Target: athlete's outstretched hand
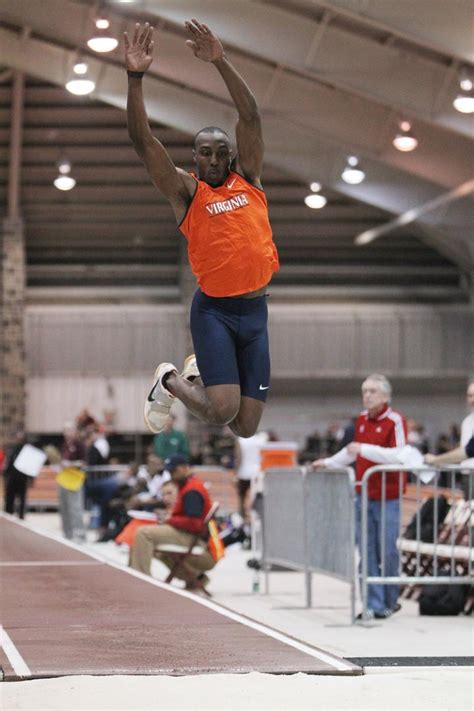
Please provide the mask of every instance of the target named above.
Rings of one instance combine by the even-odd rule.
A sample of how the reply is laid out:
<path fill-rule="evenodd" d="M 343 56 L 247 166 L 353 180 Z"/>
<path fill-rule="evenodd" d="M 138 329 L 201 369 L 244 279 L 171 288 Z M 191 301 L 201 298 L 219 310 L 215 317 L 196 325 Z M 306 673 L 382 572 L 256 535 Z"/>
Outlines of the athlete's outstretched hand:
<path fill-rule="evenodd" d="M 153 42 L 153 28 L 147 23 L 142 27 L 138 22 L 135 26 L 134 34 L 131 42 L 126 31 L 124 33 L 125 55 L 126 67 L 128 71 L 146 72 L 152 62 Z"/>
<path fill-rule="evenodd" d="M 223 47 L 220 41 L 205 24 L 201 24 L 194 17 L 191 22 L 186 21 L 185 25 L 191 38 L 185 42 L 192 50 L 195 56 L 200 59 L 207 62 L 214 62 L 220 59 L 224 56 L 224 52 Z"/>

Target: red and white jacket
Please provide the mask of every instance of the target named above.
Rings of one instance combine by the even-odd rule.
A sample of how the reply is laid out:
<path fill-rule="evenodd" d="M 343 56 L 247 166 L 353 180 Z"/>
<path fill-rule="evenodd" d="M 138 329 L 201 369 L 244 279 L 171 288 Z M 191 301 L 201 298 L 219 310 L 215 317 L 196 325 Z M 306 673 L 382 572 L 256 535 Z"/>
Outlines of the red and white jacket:
<path fill-rule="evenodd" d="M 407 429 L 405 417 L 387 405 L 376 417 L 370 417 L 367 411 L 361 412 L 356 421 L 355 428 L 354 441 L 362 444 L 361 451 L 357 457 L 351 455 L 345 447 L 331 457 L 325 459 L 325 465 L 329 468 L 347 467 L 355 461 L 356 483 L 356 489 L 359 494 L 361 490 L 361 481 L 365 472 L 371 467 L 378 464 L 400 463 L 399 451 L 407 445 Z M 386 475 L 386 485 L 385 494 L 387 499 L 394 499 L 399 497 L 399 472 L 390 472 Z M 370 499 L 377 500 L 382 499 L 382 478 L 379 473 L 369 478 L 368 493 Z M 403 481 L 403 492 L 405 489 L 405 475 Z"/>

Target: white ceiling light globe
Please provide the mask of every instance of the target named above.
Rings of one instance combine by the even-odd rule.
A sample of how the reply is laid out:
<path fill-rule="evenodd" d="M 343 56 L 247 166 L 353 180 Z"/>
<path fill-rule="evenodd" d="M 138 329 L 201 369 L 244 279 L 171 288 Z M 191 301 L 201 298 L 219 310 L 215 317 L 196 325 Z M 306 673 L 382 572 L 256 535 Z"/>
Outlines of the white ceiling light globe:
<path fill-rule="evenodd" d="M 66 175 L 59 175 L 54 181 L 54 186 L 58 189 L 64 191 L 68 191 L 72 189 L 76 184 L 75 179 L 70 176 Z"/>
<path fill-rule="evenodd" d="M 89 48 L 96 52 L 101 53 L 106 53 L 114 50 L 118 45 L 118 41 L 115 37 L 105 36 L 99 36 L 93 37 L 88 40 L 87 44 Z"/>
<path fill-rule="evenodd" d="M 455 98 L 453 102 L 454 108 L 458 111 L 462 113 L 468 114 L 474 112 L 474 95 L 471 93 L 465 92 L 467 93 L 461 93 Z"/>
<path fill-rule="evenodd" d="M 320 209 L 324 207 L 327 203 L 327 199 L 323 196 L 319 194 L 311 194 L 306 196 L 304 200 L 307 206 L 313 209 Z"/>
<path fill-rule="evenodd" d="M 107 29 L 110 25 L 109 21 L 107 19 L 103 18 L 98 18 L 95 23 L 97 28 L 102 29 Z"/>
<path fill-rule="evenodd" d="M 344 170 L 342 174 L 342 178 L 346 183 L 355 185 L 361 183 L 365 178 L 365 173 L 359 168 L 355 167 L 347 166 Z"/>
<path fill-rule="evenodd" d="M 88 66 L 87 63 L 83 62 L 78 62 L 74 65 L 73 70 L 76 75 L 83 75 L 87 73 Z"/>
<path fill-rule="evenodd" d="M 71 93 L 75 95 L 86 95 L 91 93 L 95 88 L 95 84 L 92 80 L 88 79 L 83 79 L 73 78 L 66 83 L 66 89 Z"/>
<path fill-rule="evenodd" d="M 320 191 L 322 186 L 321 185 L 319 182 L 312 182 L 310 185 L 310 189 L 314 192 L 316 193 Z"/>
<path fill-rule="evenodd" d="M 393 139 L 393 144 L 399 151 L 404 152 L 409 152 L 415 149 L 418 145 L 418 141 L 413 135 L 409 134 L 400 133 Z"/>

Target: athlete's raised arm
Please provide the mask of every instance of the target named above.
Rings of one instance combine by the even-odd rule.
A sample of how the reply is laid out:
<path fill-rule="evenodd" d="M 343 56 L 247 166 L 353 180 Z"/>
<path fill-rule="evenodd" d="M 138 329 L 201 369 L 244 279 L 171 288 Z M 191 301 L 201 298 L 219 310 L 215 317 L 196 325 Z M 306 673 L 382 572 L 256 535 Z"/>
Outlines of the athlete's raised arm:
<path fill-rule="evenodd" d="M 178 224 L 182 220 L 196 188 L 196 181 L 184 171 L 176 167 L 162 143 L 153 136 L 149 124 L 144 102 L 141 76 L 149 69 L 153 59 L 153 28 L 147 23 L 142 27 L 137 23 L 132 40 L 124 32 L 125 57 L 128 79 L 127 119 L 129 136 L 138 155 L 145 165 L 149 174 L 158 190 L 169 200 L 174 210 Z"/>
<path fill-rule="evenodd" d="M 194 20 L 185 23 L 191 39 L 186 42 L 197 58 L 214 64 L 224 81 L 238 112 L 239 117 L 236 127 L 236 134 L 239 165 L 246 179 L 261 188 L 260 178 L 262 168 L 264 149 L 260 117 L 256 101 L 248 85 L 226 57 L 221 42 L 206 25 Z"/>

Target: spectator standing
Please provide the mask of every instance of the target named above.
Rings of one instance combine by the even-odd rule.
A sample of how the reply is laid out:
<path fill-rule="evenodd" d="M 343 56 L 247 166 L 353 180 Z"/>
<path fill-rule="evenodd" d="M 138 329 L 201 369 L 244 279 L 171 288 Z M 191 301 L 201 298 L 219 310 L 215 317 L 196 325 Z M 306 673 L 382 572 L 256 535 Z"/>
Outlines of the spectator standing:
<path fill-rule="evenodd" d="M 321 468 L 336 468 L 348 466 L 355 461 L 356 481 L 356 544 L 361 550 L 361 481 L 365 472 L 372 466 L 381 463 L 398 463 L 397 451 L 406 446 L 406 437 L 407 431 L 405 418 L 390 406 L 392 388 L 386 377 L 379 374 L 372 374 L 362 383 L 362 399 L 365 408 L 356 419 L 354 442 L 330 457 L 316 460 L 312 465 Z M 396 543 L 399 531 L 400 517 L 399 494 L 399 472 L 386 473 L 385 502 L 385 575 L 398 577 L 399 555 Z M 382 568 L 381 551 L 382 523 L 382 478 L 380 474 L 370 477 L 368 488 L 368 576 L 379 576 Z M 369 584 L 368 589 L 368 618 L 385 619 L 401 608 L 397 603 L 400 586 Z M 376 449 L 367 448 L 367 445 L 377 445 Z"/>
<path fill-rule="evenodd" d="M 13 515 L 15 512 L 15 504 L 18 503 L 18 515 L 20 519 L 24 518 L 26 503 L 27 489 L 30 477 L 15 468 L 14 463 L 16 459 L 23 447 L 27 442 L 26 436 L 24 432 L 17 432 L 15 436 L 15 441 L 12 448 L 7 452 L 4 465 L 5 487 L 5 512 Z"/>
<path fill-rule="evenodd" d="M 470 409 L 470 413 L 464 419 L 461 426 L 461 436 L 460 443 L 461 447 L 465 447 L 474 435 L 474 378 L 469 383 L 466 393 L 466 397 L 468 408 Z M 474 458 L 471 457 L 462 463 L 474 468 Z"/>
<path fill-rule="evenodd" d="M 72 488 L 59 484 L 59 503 L 62 526 L 64 535 L 67 539 L 79 542 L 85 542 L 86 536 L 84 521 L 84 495 L 82 482 L 78 488 Z M 66 424 L 64 431 L 64 439 L 61 448 L 61 463 L 63 468 L 71 468 L 82 470 L 85 464 L 86 454 L 86 448 L 78 433 L 73 426 Z"/>
<path fill-rule="evenodd" d="M 245 523 L 249 523 L 249 512 L 247 503 L 248 495 L 251 485 L 252 480 L 256 478 L 261 472 L 261 448 L 268 440 L 268 434 L 265 432 L 259 432 L 249 438 L 242 438 L 238 437 L 235 442 L 235 465 L 237 492 L 239 499 L 239 511 Z"/>
<path fill-rule="evenodd" d="M 176 418 L 173 414 L 168 415 L 168 416 L 163 430 L 153 438 L 153 452 L 164 461 L 166 459 L 175 454 L 183 454 L 186 458 L 190 456 L 189 442 L 185 433 L 175 428 Z"/>

